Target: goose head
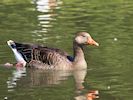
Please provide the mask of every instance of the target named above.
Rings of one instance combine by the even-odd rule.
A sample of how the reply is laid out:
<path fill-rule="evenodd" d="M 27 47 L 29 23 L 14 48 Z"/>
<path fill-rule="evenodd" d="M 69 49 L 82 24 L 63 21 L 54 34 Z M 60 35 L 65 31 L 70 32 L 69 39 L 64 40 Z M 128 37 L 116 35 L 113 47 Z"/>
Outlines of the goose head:
<path fill-rule="evenodd" d="M 79 45 L 92 45 L 99 46 L 99 44 L 94 40 L 93 39 L 90 35 L 89 33 L 85 32 L 79 32 L 76 36 L 74 42 L 78 44 Z"/>

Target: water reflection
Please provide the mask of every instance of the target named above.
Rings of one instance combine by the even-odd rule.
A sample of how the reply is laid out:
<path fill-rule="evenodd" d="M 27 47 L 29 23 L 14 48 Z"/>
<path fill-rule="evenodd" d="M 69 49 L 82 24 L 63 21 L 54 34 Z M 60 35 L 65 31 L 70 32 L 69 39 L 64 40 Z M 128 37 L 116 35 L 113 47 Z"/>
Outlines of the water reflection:
<path fill-rule="evenodd" d="M 72 70 L 74 71 L 70 70 L 52 70 L 46 69 L 48 70 L 37 69 L 31 68 L 19 67 L 21 68 L 17 67 L 16 68 L 15 72 L 14 70 L 12 76 L 13 77 L 9 77 L 7 83 L 8 91 L 13 91 L 17 85 L 17 84 L 19 80 L 19 84 L 20 82 L 24 87 L 28 82 L 29 86 L 35 87 L 33 86 L 51 86 L 56 85 L 61 83 L 69 78 L 69 76 L 73 76 L 74 78 L 75 83 L 76 91 L 79 91 L 84 89 L 83 82 L 84 84 L 85 75 L 86 77 L 87 70 Z M 23 78 L 24 77 L 26 78 Z"/>
<path fill-rule="evenodd" d="M 27 74 L 29 78 L 31 86 L 50 86 L 54 85 L 59 84 L 63 81 L 68 79 L 68 76 L 72 75 L 71 74 L 71 72 L 70 71 L 60 70 L 48 70 L 34 69 L 28 69 L 27 72 Z"/>
<path fill-rule="evenodd" d="M 50 69 L 45 70 L 33 68 L 18 67 L 17 66 L 15 71 L 13 71 L 12 77 L 9 77 L 7 83 L 7 87 L 9 92 L 14 91 L 17 87 L 19 88 L 24 86 L 25 87 L 34 87 L 39 86 L 39 87 L 43 86 L 43 88 L 46 87 L 52 87 L 56 85 L 58 85 L 62 83 L 66 80 L 71 76 L 74 78 L 75 86 L 75 90 L 76 92 L 73 91 L 73 93 L 76 93 L 74 97 L 75 100 L 94 100 L 95 98 L 99 98 L 98 93 L 99 95 L 98 90 L 86 90 L 83 84 L 87 73 L 87 69 L 69 70 L 48 70 Z M 84 91 L 85 90 L 85 93 Z"/>
<path fill-rule="evenodd" d="M 73 75 L 75 82 L 76 90 L 75 94 L 76 92 L 74 99 L 77 100 L 93 100 L 100 97 L 98 96 L 99 94 L 98 90 L 88 90 L 85 88 L 84 87 L 83 82 L 84 84 L 84 80 L 85 78 L 87 73 L 87 69 L 84 69 L 80 70 L 75 70 L 73 71 Z"/>
<path fill-rule="evenodd" d="M 49 10 L 57 8 L 59 8 L 58 5 L 60 3 L 62 3 L 58 0 L 59 1 L 55 0 L 38 0 L 36 1 L 37 7 L 37 11 L 42 12 L 49 12 Z"/>
<path fill-rule="evenodd" d="M 14 91 L 14 90 L 17 85 L 17 81 L 21 79 L 22 77 L 26 76 L 26 68 L 24 67 L 22 68 L 15 68 L 17 69 L 13 71 L 12 76 L 13 77 L 9 77 L 7 81 L 7 85 L 8 91 Z"/>
<path fill-rule="evenodd" d="M 63 3 L 59 0 L 37 0 L 34 2 L 36 5 L 36 9 L 39 13 L 40 11 L 40 14 L 38 14 L 37 18 L 39 22 L 38 25 L 38 29 L 33 32 L 34 33 L 36 34 L 32 36 L 36 37 L 35 40 L 36 41 L 42 41 L 44 42 L 48 39 L 50 39 L 46 36 L 49 34 L 46 34 L 52 26 L 53 27 L 51 23 L 52 22 L 56 20 L 55 16 L 57 16 L 57 15 L 54 10 L 55 9 L 59 9 L 60 7 L 59 5 Z"/>
<path fill-rule="evenodd" d="M 74 99 L 77 100 L 93 100 L 97 98 L 99 98 L 99 91 L 97 90 L 91 90 L 86 93 L 81 93 L 83 92 L 76 94 L 76 95 Z"/>
<path fill-rule="evenodd" d="M 83 82 L 84 84 L 84 80 L 87 72 L 87 69 L 82 69 L 84 70 L 74 70 L 73 73 L 74 78 L 76 86 L 77 91 L 78 90 L 80 90 L 84 89 Z"/>

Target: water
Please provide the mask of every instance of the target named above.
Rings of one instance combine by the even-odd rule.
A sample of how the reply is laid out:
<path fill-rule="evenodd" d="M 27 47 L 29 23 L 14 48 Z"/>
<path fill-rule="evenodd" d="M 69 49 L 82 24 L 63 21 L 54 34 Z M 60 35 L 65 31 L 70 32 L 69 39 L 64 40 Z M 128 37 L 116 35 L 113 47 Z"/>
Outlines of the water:
<path fill-rule="evenodd" d="M 29 69 L 21 71 L 15 68 L 5 68 L 1 65 L 0 68 L 0 99 L 19 100 L 60 100 L 73 100 L 80 96 L 84 97 L 86 93 L 91 90 L 99 90 L 99 100 L 132 100 L 133 96 L 133 86 L 132 59 L 133 55 L 132 51 L 133 49 L 132 45 L 133 33 L 133 21 L 132 17 L 133 13 L 133 0 L 127 0 L 126 1 L 120 0 L 110 1 L 101 0 L 103 1 L 91 0 L 50 0 L 32 0 L 25 0 L 21 1 L 11 0 L 2 0 L 0 3 L 0 56 L 0 65 L 8 62 L 15 62 L 12 52 L 7 45 L 6 41 L 11 39 L 17 41 L 22 42 L 26 42 L 40 44 L 44 44 L 50 46 L 59 48 L 66 51 L 70 54 L 72 54 L 72 40 L 76 32 L 81 31 L 86 31 L 90 33 L 96 41 L 98 41 L 100 45 L 99 47 L 94 47 L 90 46 L 85 49 L 85 54 L 88 65 L 87 73 L 86 75 L 86 71 L 77 72 L 73 73 L 65 72 L 54 72 L 34 70 Z M 83 79 L 79 79 L 79 83 L 83 82 L 85 89 L 82 91 L 76 92 L 76 86 L 80 86 L 82 84 L 76 84 L 74 76 L 82 76 Z"/>

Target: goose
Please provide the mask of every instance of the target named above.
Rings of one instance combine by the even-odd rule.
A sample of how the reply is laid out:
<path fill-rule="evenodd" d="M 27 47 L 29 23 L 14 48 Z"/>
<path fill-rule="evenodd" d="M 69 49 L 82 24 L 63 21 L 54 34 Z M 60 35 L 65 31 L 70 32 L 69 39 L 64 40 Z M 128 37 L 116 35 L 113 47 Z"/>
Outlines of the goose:
<path fill-rule="evenodd" d="M 87 64 L 84 56 L 83 47 L 87 45 L 92 45 L 99 46 L 99 44 L 94 40 L 93 39 L 89 33 L 85 32 L 78 32 L 75 37 L 73 41 L 73 57 L 70 56 L 65 52 L 57 48 L 52 48 L 44 46 L 32 44 L 25 43 L 21 43 L 15 42 L 12 40 L 7 41 L 8 46 L 10 47 L 14 54 L 17 62 L 18 62 L 18 65 L 28 66 L 33 68 L 46 69 L 53 69 L 60 70 L 64 69 L 64 70 L 81 69 L 85 69 L 87 68 Z"/>

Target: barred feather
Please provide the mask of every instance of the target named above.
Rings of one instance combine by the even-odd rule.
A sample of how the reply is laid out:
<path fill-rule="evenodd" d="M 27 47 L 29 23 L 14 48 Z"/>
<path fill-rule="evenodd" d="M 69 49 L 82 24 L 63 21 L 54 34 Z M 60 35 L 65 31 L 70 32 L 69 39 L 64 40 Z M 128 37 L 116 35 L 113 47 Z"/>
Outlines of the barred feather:
<path fill-rule="evenodd" d="M 29 63 L 30 66 L 37 66 L 35 67 L 41 66 L 46 68 L 46 69 L 52 68 L 56 66 L 60 67 L 63 65 L 67 66 L 69 65 L 69 66 L 71 65 L 71 61 L 68 58 L 68 54 L 65 52 L 58 49 L 45 47 L 31 44 L 23 44 L 15 42 L 14 42 L 16 46 L 17 52 L 18 50 L 19 54 L 20 52 L 26 62 Z M 63 64 L 60 66 L 61 62 Z M 66 62 L 66 65 L 65 64 Z M 47 65 L 47 68 L 46 67 Z"/>

